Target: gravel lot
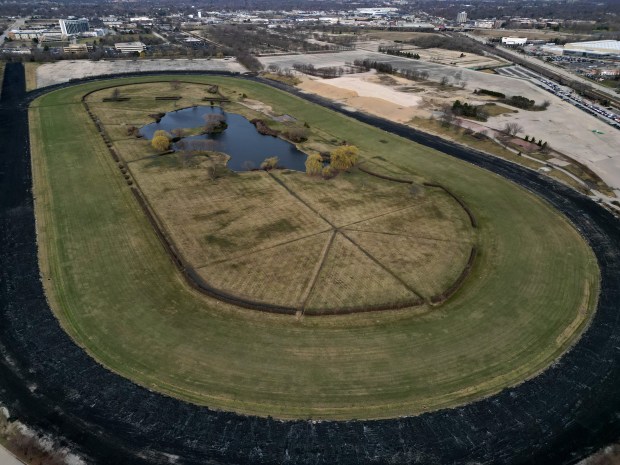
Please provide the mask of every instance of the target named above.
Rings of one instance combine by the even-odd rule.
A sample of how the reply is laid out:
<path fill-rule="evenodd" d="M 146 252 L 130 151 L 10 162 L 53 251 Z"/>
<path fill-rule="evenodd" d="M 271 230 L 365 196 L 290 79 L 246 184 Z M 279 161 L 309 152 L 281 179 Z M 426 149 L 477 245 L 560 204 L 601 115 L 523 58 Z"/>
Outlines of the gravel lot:
<path fill-rule="evenodd" d="M 246 68 L 232 59 L 172 59 L 95 61 L 81 60 L 69 61 L 65 60 L 41 65 L 36 72 L 38 88 L 60 83 L 67 82 L 72 79 L 120 73 L 178 70 L 199 71 L 203 70 L 216 71 L 246 72 Z"/>

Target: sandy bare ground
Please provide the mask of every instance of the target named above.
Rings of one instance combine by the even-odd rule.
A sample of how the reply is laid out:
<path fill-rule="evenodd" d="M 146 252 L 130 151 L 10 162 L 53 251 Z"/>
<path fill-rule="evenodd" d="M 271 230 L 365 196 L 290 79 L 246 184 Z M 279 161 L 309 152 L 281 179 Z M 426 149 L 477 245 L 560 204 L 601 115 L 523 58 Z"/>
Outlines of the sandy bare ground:
<path fill-rule="evenodd" d="M 416 95 L 400 91 L 394 87 L 381 84 L 376 78 L 376 73 L 371 72 L 325 80 L 316 78 L 307 78 L 298 86 L 303 90 L 321 95 L 328 98 L 341 102 L 352 108 L 374 114 L 397 122 L 406 122 L 412 119 L 418 112 L 418 107 L 422 102 L 422 98 Z"/>
<path fill-rule="evenodd" d="M 61 83 L 80 78 L 121 73 L 157 71 L 165 71 L 169 70 L 180 71 L 184 70 L 193 71 L 221 71 L 246 72 L 245 68 L 235 60 L 231 59 L 160 59 L 110 60 L 93 61 L 85 60 L 66 60 L 45 64 L 38 67 L 36 74 L 38 88 Z"/>

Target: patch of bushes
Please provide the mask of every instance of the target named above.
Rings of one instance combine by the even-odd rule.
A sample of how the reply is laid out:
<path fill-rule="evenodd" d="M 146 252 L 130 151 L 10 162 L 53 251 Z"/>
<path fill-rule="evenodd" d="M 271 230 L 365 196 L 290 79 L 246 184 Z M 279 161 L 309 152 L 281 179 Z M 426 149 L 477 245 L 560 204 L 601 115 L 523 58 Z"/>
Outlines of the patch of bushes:
<path fill-rule="evenodd" d="M 503 99 L 506 98 L 506 95 L 500 92 L 498 92 L 486 89 L 476 89 L 473 94 L 480 95 L 486 95 Z"/>
<path fill-rule="evenodd" d="M 278 167 L 278 161 L 279 161 L 278 157 L 274 156 L 275 157 L 269 157 L 264 160 L 260 165 L 260 169 L 267 171 L 269 171 Z"/>
<path fill-rule="evenodd" d="M 156 113 L 152 114 L 149 114 L 149 118 L 150 117 L 154 119 L 156 123 L 159 123 L 161 120 L 165 115 L 165 113 Z"/>
<path fill-rule="evenodd" d="M 471 105 L 467 103 L 461 103 L 460 100 L 456 100 L 452 107 L 452 113 L 457 116 L 462 116 L 476 119 L 482 121 L 486 121 L 488 117 L 487 113 L 482 106 Z"/>
<path fill-rule="evenodd" d="M 510 96 L 512 97 L 501 100 L 503 104 L 504 103 L 520 109 L 534 111 L 539 111 L 546 110 L 550 104 L 549 100 L 540 105 L 536 105 L 535 101 L 522 96 Z"/>
<path fill-rule="evenodd" d="M 295 143 L 299 143 L 304 142 L 308 139 L 308 133 L 306 129 L 302 128 L 291 128 L 284 133 L 285 137 L 291 141 Z"/>
<path fill-rule="evenodd" d="M 259 133 L 265 135 L 269 135 L 275 137 L 276 137 L 280 134 L 279 131 L 275 130 L 271 128 L 266 124 L 264 120 L 256 118 L 257 119 L 252 119 L 250 122 L 254 125 Z"/>

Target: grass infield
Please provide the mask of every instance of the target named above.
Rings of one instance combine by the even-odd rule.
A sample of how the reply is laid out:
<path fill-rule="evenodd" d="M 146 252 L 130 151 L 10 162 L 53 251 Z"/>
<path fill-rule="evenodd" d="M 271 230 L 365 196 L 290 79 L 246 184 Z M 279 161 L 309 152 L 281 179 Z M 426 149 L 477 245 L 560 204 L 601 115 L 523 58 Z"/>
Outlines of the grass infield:
<path fill-rule="evenodd" d="M 84 84 L 46 94 L 31 105 L 30 116 L 34 185 L 42 276 L 50 303 L 62 325 L 76 341 L 105 366 L 149 388 L 214 408 L 281 418 L 347 419 L 392 417 L 457 405 L 501 390 L 539 372 L 566 350 L 583 331 L 596 305 L 600 277 L 594 255 L 575 229 L 546 203 L 496 175 L 258 83 L 232 78 L 186 76 L 183 81 L 215 84 L 305 122 L 326 141 L 346 140 L 359 146 L 364 163 L 376 173 L 441 184 L 464 200 L 477 217 L 476 239 L 479 249 L 471 276 L 453 297 L 442 306 L 313 318 L 268 314 L 234 307 L 197 293 L 183 281 L 135 200 L 80 100 L 85 93 L 116 83 L 140 83 L 167 79 L 158 76 Z M 374 239 L 369 230 L 348 232 L 354 240 L 367 242 L 375 255 L 390 259 L 395 252 Z M 328 264 L 334 270 L 316 284 L 333 287 L 339 264 Z M 350 244 L 338 237 L 332 245 L 346 255 Z M 322 244 L 309 242 L 305 249 L 320 253 Z M 430 275 L 426 270 L 405 270 L 412 275 Z M 127 107 L 127 112 L 140 110 L 138 103 Z M 287 230 L 279 218 L 276 223 L 283 232 Z M 311 304 L 322 304 L 318 293 Z"/>

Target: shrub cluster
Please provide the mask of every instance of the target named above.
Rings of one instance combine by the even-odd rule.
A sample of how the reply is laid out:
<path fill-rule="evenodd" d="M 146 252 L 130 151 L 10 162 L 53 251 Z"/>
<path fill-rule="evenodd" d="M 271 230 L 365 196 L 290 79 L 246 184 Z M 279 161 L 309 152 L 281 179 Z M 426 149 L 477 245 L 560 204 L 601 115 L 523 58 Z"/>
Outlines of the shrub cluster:
<path fill-rule="evenodd" d="M 486 95 L 499 98 L 503 98 L 502 99 L 506 97 L 506 95 L 500 92 L 498 92 L 486 89 L 476 89 L 473 94 Z"/>
<path fill-rule="evenodd" d="M 461 116 L 473 118 L 483 121 L 487 120 L 488 116 L 486 112 L 482 106 L 471 105 L 467 103 L 461 103 L 460 100 L 456 100 L 452 107 L 452 113 L 456 116 Z"/>

